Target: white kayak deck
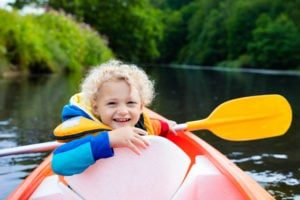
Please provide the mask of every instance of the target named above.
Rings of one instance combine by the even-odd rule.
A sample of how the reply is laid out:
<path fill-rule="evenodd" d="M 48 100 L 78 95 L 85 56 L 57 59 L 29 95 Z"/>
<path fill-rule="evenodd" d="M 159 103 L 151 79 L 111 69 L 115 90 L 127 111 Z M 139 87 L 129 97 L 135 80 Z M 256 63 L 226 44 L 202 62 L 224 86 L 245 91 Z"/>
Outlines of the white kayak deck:
<path fill-rule="evenodd" d="M 167 139 L 157 136 L 146 136 L 150 143 L 150 147 L 142 151 L 142 155 L 137 155 L 126 148 L 119 148 L 115 149 L 115 156 L 107 159 L 101 159 L 83 173 L 78 175 L 64 177 L 69 186 L 67 186 L 60 181 L 57 175 L 46 177 L 30 198 L 35 200 L 42 199 L 110 199 L 114 200 L 125 199 L 135 200 L 148 199 L 164 200 L 171 199 L 175 200 L 194 199 L 199 199 L 205 197 L 204 199 L 223 199 L 227 196 L 230 199 L 243 199 L 236 190 L 222 173 L 203 155 L 197 156 L 195 164 L 190 168 L 191 159 L 179 147 Z"/>

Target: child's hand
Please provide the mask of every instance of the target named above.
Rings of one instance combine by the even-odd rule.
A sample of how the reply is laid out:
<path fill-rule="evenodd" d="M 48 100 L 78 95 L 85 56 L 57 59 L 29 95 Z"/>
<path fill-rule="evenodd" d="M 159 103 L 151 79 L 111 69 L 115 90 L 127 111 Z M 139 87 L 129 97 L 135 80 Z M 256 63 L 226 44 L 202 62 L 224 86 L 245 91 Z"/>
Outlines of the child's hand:
<path fill-rule="evenodd" d="M 118 128 L 114 130 L 113 130 L 108 133 L 111 147 L 114 148 L 123 147 L 127 147 L 137 154 L 139 155 L 141 154 L 140 149 L 141 148 L 145 149 L 149 144 L 142 136 L 147 134 L 147 132 L 141 129 L 133 127 L 128 126 L 126 127 Z"/>

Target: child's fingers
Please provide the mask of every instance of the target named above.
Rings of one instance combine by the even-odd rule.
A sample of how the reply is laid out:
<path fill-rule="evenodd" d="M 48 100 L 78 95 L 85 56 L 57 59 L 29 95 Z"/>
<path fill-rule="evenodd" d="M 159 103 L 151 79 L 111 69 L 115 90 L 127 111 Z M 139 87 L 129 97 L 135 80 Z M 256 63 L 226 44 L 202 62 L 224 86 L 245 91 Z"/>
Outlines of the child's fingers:
<path fill-rule="evenodd" d="M 141 154 L 140 148 L 146 149 L 147 147 L 148 145 L 149 147 L 149 142 L 146 140 L 141 136 L 137 134 L 135 134 L 130 140 L 128 143 L 128 147 L 135 153 L 139 155 Z"/>
<path fill-rule="evenodd" d="M 135 137 L 139 139 L 141 141 L 147 146 L 151 145 L 150 144 L 144 137 L 141 137 L 144 135 L 142 135 L 138 133 L 139 134 L 135 134 Z M 144 131 L 147 135 L 147 131 L 146 133 L 145 131 L 140 129 L 141 133 L 144 133 Z"/>
<path fill-rule="evenodd" d="M 134 139 L 133 137 L 133 143 L 144 149 L 148 147 L 146 146 L 149 146 L 149 142 L 143 138 L 141 137 L 143 136 L 137 135 L 136 134 Z"/>
<path fill-rule="evenodd" d="M 137 146 L 131 142 L 128 143 L 128 148 L 132 150 L 132 151 L 138 155 L 142 154 L 141 153 Z"/>
<path fill-rule="evenodd" d="M 137 133 L 142 136 L 144 136 L 148 134 L 146 131 L 139 128 L 134 128 L 133 130 Z"/>

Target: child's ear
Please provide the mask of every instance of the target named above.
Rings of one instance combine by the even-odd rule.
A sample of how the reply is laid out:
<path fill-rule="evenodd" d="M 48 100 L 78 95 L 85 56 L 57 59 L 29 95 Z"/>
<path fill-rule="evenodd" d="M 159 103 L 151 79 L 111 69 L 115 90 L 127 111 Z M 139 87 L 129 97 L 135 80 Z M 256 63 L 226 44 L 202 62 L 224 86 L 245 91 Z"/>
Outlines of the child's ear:
<path fill-rule="evenodd" d="M 93 114 L 98 115 L 97 105 L 95 101 L 93 99 L 91 102 L 91 106 Z"/>
<path fill-rule="evenodd" d="M 98 115 L 97 106 L 95 105 L 96 106 L 92 106 L 92 112 L 96 115 Z"/>

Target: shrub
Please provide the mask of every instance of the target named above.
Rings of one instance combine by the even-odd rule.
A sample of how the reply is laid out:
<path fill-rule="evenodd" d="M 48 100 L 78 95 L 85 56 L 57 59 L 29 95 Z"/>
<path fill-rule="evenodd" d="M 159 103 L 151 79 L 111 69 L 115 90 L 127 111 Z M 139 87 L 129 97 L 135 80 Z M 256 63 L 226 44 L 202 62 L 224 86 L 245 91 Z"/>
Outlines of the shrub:
<path fill-rule="evenodd" d="M 0 10 L 0 60 L 9 62 L 11 69 L 33 73 L 67 71 L 80 71 L 85 67 L 103 62 L 111 58 L 113 54 L 106 44 L 104 39 L 97 33 L 87 26 L 82 24 L 78 24 L 73 18 L 62 13 L 52 11 L 39 15 L 29 15 L 23 16 L 19 15 L 17 11 L 9 12 Z"/>

